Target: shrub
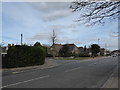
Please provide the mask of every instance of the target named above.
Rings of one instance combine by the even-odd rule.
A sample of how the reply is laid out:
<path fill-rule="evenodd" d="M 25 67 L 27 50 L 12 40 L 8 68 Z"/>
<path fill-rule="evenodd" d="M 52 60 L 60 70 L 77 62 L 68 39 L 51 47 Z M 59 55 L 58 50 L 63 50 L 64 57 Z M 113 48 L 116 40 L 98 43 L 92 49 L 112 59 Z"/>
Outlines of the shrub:
<path fill-rule="evenodd" d="M 31 66 L 36 65 L 40 65 L 44 64 L 45 60 L 46 53 L 44 48 L 40 46 L 29 46 L 25 45 L 19 46 L 21 45 L 15 45 L 17 46 L 13 46 L 8 49 L 7 56 L 7 63 L 6 63 L 8 68 L 18 67 Z"/>

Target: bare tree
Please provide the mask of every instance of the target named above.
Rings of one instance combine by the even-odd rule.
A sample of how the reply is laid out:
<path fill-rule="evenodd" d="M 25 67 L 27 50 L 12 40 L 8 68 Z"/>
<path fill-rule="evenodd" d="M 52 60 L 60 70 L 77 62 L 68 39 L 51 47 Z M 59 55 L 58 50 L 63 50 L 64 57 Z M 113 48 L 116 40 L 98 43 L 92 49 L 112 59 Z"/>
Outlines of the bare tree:
<path fill-rule="evenodd" d="M 56 35 L 54 30 L 53 29 L 52 40 L 52 41 L 53 46 L 56 42 Z"/>
<path fill-rule="evenodd" d="M 54 46 L 56 42 L 57 39 L 56 38 L 57 36 L 54 30 L 53 29 L 52 38 L 52 46 L 51 51 L 54 59 L 56 54 L 55 46 Z"/>
<path fill-rule="evenodd" d="M 88 25 L 103 24 L 105 23 L 105 19 L 114 19 L 118 18 L 120 11 L 120 1 L 115 1 L 111 2 L 113 1 L 105 2 L 106 1 L 102 2 L 82 2 L 79 0 L 75 2 L 72 2 L 71 6 L 70 7 L 72 10 L 72 12 L 79 11 L 80 11 L 80 16 L 77 21 L 81 22 L 81 20 L 84 24 Z"/>

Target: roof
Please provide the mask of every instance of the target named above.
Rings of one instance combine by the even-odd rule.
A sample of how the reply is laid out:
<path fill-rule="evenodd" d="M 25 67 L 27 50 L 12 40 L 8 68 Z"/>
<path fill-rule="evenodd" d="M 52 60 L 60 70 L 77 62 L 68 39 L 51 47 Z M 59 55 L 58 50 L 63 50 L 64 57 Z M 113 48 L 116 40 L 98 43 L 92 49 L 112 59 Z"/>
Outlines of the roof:
<path fill-rule="evenodd" d="M 54 44 L 54 46 L 62 46 L 62 44 Z"/>
<path fill-rule="evenodd" d="M 74 46 L 72 45 L 76 46 L 74 43 L 72 44 L 63 44 L 65 45 L 69 45 Z"/>
<path fill-rule="evenodd" d="M 104 48 L 100 48 L 100 50 L 106 50 Z"/>
<path fill-rule="evenodd" d="M 68 51 L 72 51 L 75 47 L 78 47 L 74 44 L 65 44 L 62 46 L 67 47 L 68 47 Z"/>
<path fill-rule="evenodd" d="M 60 44 L 55 44 L 50 47 L 54 47 L 52 46 L 56 47 L 62 47 L 64 45 Z"/>
<path fill-rule="evenodd" d="M 53 48 L 57 51 L 58 51 L 64 46 L 60 44 L 55 44 L 51 46 L 50 49 Z"/>
<path fill-rule="evenodd" d="M 83 49 L 83 47 L 78 47 L 79 49 Z"/>

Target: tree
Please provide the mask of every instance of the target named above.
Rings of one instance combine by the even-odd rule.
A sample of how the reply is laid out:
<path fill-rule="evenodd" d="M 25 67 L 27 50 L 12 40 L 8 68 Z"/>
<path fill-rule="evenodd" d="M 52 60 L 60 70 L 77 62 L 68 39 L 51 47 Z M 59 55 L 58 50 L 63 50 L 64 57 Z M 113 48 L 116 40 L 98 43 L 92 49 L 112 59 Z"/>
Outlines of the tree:
<path fill-rule="evenodd" d="M 54 30 L 53 31 L 52 40 L 52 44 L 53 46 L 56 42 L 56 35 Z"/>
<path fill-rule="evenodd" d="M 84 47 L 84 52 L 86 52 L 86 44 Z"/>
<path fill-rule="evenodd" d="M 120 6 L 120 1 L 108 2 L 103 1 L 105 2 L 89 2 L 91 1 L 87 2 L 82 2 L 79 0 L 80 1 L 72 2 L 72 3 L 70 7 L 71 8 L 73 12 L 78 11 L 79 11 L 81 12 L 80 16 L 77 21 L 81 22 L 81 20 L 84 24 L 89 25 L 94 25 L 98 23 L 99 25 L 99 23 L 103 24 L 105 23 L 105 19 L 107 18 L 112 19 L 118 18 L 119 17 L 120 9 L 119 10 Z"/>
<path fill-rule="evenodd" d="M 100 52 L 100 46 L 97 44 L 92 44 L 91 47 L 91 51 L 93 56 L 94 56 L 98 55 L 96 54 Z"/>
<path fill-rule="evenodd" d="M 55 55 L 56 51 L 54 46 L 56 42 L 56 35 L 54 30 L 53 29 L 52 40 L 52 50 L 53 58 L 55 58 Z"/>

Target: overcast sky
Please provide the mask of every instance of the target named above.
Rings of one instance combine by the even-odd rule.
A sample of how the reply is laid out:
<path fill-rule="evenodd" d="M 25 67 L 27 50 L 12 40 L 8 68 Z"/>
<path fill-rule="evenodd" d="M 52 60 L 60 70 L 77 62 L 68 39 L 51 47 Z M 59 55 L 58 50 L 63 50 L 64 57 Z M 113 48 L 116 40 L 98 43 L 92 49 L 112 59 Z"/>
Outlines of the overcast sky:
<path fill-rule="evenodd" d="M 100 40 L 99 42 L 101 47 L 105 47 L 105 44 L 107 44 L 107 48 L 111 50 L 119 48 L 118 47 L 118 37 L 116 37 L 118 30 L 118 21 L 116 20 L 111 21 L 113 22 L 109 22 L 107 19 L 104 26 L 100 25 L 90 26 L 92 27 L 86 27 L 85 25 L 78 23 L 80 22 L 75 22 L 79 16 L 80 12 L 75 12 L 73 13 L 69 7 L 71 3 L 69 2 L 64 3 L 56 2 L 45 2 L 47 3 L 41 2 L 33 2 L 35 3 L 29 2 L 3 2 L 2 5 L 2 39 L 4 43 L 9 43 L 20 44 L 20 35 L 22 32 L 23 36 L 23 43 L 29 44 L 33 44 L 37 41 L 38 41 L 43 44 L 47 44 L 51 45 L 52 43 L 51 38 L 52 34 L 52 30 L 54 29 L 57 36 L 57 43 L 60 44 L 70 43 L 74 43 L 78 46 L 82 46 L 86 45 L 88 46 L 92 44 L 98 44 L 98 38 L 100 38 Z"/>

